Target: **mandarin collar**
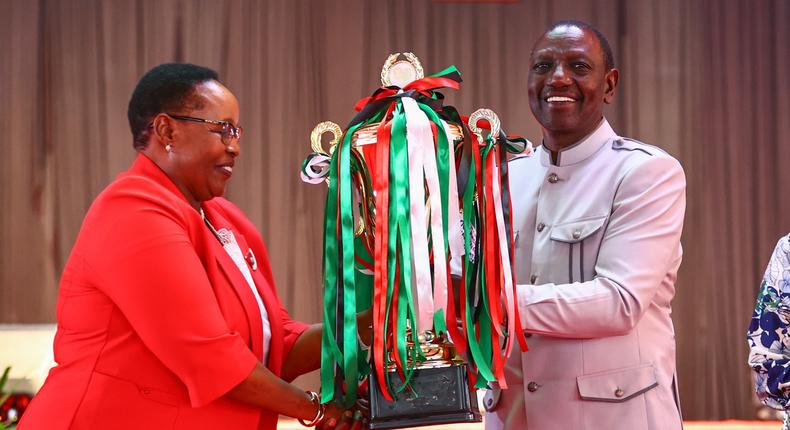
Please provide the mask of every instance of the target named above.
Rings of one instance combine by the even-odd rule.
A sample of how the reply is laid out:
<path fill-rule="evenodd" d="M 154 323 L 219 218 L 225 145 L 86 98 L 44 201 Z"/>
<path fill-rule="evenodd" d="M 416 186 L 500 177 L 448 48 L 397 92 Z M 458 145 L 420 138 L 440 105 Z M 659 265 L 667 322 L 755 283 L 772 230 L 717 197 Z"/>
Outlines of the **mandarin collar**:
<path fill-rule="evenodd" d="M 609 140 L 618 136 L 611 127 L 607 120 L 603 118 L 597 129 L 576 143 L 560 151 L 557 158 L 556 166 L 562 167 L 575 164 L 584 161 L 595 153 Z M 552 166 L 550 151 L 544 145 L 540 145 L 540 158 L 541 164 L 545 167 Z"/>

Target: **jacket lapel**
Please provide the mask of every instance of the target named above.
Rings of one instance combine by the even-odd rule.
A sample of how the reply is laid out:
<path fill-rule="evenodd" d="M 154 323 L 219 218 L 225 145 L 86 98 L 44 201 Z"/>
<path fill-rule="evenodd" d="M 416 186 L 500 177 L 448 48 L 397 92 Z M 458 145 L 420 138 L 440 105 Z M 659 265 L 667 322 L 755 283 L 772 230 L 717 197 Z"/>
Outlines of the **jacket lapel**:
<path fill-rule="evenodd" d="M 210 241 L 215 252 L 217 262 L 235 291 L 244 308 L 249 325 L 250 343 L 253 352 L 261 361 L 263 356 L 263 340 L 261 316 L 257 302 L 244 277 L 235 263 L 212 233 L 207 230 L 207 234 L 211 235 Z M 240 233 L 233 230 L 228 222 L 218 213 L 210 209 L 209 205 L 204 205 L 204 209 L 209 220 L 216 229 L 226 228 L 232 231 L 244 256 L 247 245 Z M 264 301 L 268 313 L 269 305 Z M 253 281 L 258 282 L 253 275 Z"/>

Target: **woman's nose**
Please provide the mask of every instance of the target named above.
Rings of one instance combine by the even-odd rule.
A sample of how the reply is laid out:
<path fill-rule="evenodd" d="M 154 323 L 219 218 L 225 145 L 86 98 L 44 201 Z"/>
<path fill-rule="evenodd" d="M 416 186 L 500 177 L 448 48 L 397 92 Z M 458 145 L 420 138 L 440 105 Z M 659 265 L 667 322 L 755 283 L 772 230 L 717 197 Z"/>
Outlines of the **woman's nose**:
<path fill-rule="evenodd" d="M 241 149 L 239 139 L 231 139 L 230 143 L 226 145 L 226 151 L 232 154 L 237 158 L 240 154 Z"/>

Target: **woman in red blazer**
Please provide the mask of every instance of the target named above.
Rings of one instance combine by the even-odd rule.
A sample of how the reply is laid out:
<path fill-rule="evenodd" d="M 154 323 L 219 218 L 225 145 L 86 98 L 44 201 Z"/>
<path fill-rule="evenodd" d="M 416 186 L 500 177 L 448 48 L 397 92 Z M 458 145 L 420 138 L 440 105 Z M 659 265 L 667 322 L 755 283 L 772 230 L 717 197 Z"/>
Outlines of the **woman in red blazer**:
<path fill-rule="evenodd" d="M 333 405 L 320 406 L 316 396 L 285 382 L 320 365 L 320 325 L 311 326 L 291 320 L 277 297 L 264 243 L 252 224 L 235 205 L 222 198 L 240 149 L 239 106 L 233 94 L 218 81 L 215 71 L 188 64 L 164 64 L 152 69 L 139 82 L 129 104 L 129 120 L 138 156 L 131 168 L 106 188 L 89 209 L 61 279 L 57 308 L 58 328 L 54 344 L 56 365 L 26 412 L 19 426 L 20 430 L 101 429 L 275 429 L 278 413 L 330 428 L 337 424 L 342 411 Z"/>

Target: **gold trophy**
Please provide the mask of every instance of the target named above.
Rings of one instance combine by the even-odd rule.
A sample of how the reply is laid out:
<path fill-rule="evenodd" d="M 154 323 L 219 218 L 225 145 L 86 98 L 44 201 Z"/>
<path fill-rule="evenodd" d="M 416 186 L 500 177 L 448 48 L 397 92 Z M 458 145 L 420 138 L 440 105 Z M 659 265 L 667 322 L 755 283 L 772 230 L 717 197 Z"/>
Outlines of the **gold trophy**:
<path fill-rule="evenodd" d="M 324 334 L 322 356 L 322 399 L 352 402 L 356 396 L 356 385 L 369 370 L 370 429 L 386 429 L 482 420 L 471 378 L 493 381 L 493 355 L 500 354 L 496 324 L 513 317 L 497 298 L 506 296 L 495 281 L 488 291 L 479 278 L 485 259 L 513 257 L 504 254 L 484 255 L 475 231 L 484 231 L 483 216 L 472 216 L 497 199 L 481 200 L 478 194 L 491 192 L 477 188 L 474 163 L 493 166 L 500 160 L 484 159 L 498 153 L 503 141 L 497 116 L 489 108 L 475 111 L 466 122 L 451 106 L 443 106 L 439 88 L 458 88 L 460 73 L 453 67 L 426 78 L 418 58 L 411 53 L 390 54 L 381 72 L 382 87 L 358 104 L 359 112 L 344 132 L 335 122 L 320 122 L 311 133 L 311 153 L 302 165 L 302 178 L 307 182 L 329 184 L 325 217 L 324 282 Z M 353 313 L 373 306 L 373 339 L 350 339 L 357 332 Z M 461 298 L 450 282 L 451 261 L 465 268 L 466 278 Z M 491 132 L 487 137 L 477 123 L 482 119 L 489 124 Z M 321 142 L 325 133 L 331 133 L 328 151 Z M 487 299 L 486 316 L 478 317 Z M 485 343 L 478 335 L 488 333 Z M 463 232 L 465 221 L 471 231 Z"/>

